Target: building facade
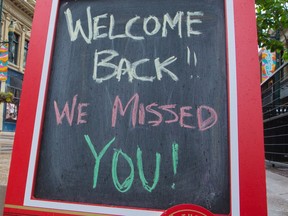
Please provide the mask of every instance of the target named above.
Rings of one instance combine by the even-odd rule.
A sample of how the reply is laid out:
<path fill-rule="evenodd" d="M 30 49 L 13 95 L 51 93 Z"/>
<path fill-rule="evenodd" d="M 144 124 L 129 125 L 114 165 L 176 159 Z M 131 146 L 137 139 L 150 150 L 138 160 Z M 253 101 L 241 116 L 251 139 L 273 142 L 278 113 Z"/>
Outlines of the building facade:
<path fill-rule="evenodd" d="M 25 72 L 26 61 L 31 33 L 32 23 L 36 0 L 0 0 L 1 18 L 1 25 L 0 40 L 1 46 L 5 44 L 9 44 L 9 54 L 7 78 L 7 81 L 1 81 L 1 92 L 10 92 L 14 94 L 15 104 L 4 103 L 0 104 L 0 134 L 4 135 L 7 134 L 13 136 L 14 134 L 17 121 L 23 79 Z"/>
<path fill-rule="evenodd" d="M 288 61 L 281 58 L 283 53 L 275 54 L 275 60 L 276 70 L 272 73 L 262 82 L 261 86 L 262 96 L 264 136 L 265 154 L 265 158 L 273 163 L 280 163 L 287 166 L 288 162 L 288 96 Z M 279 40 L 285 44 L 286 48 L 287 48 L 288 29 L 280 35 Z M 264 65 L 262 60 L 262 66 Z"/>

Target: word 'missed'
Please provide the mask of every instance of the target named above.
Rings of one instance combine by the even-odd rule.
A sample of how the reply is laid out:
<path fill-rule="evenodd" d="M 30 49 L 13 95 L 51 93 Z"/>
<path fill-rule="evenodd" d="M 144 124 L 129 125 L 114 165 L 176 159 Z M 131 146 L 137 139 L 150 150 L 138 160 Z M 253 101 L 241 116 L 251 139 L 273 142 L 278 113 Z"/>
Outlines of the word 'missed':
<path fill-rule="evenodd" d="M 121 116 L 125 116 L 126 112 L 130 105 L 132 110 L 131 114 L 132 126 L 135 127 L 137 123 L 137 115 L 138 117 L 138 124 L 141 125 L 147 124 L 153 126 L 158 126 L 161 124 L 165 124 L 178 123 L 181 127 L 195 130 L 196 126 L 191 124 L 186 123 L 186 121 L 192 122 L 193 117 L 192 113 L 191 115 L 192 106 L 180 106 L 180 107 L 175 104 L 158 105 L 157 103 L 151 103 L 145 106 L 143 103 L 139 103 L 139 96 L 137 92 L 128 102 L 124 108 L 121 100 L 119 96 L 116 96 L 113 107 L 112 114 L 112 127 L 115 127 L 117 122 L 118 116 L 118 111 Z M 207 130 L 212 127 L 216 124 L 218 120 L 218 116 L 215 110 L 207 105 L 202 105 L 197 108 L 197 124 L 199 131 L 203 131 Z M 152 120 L 146 120 L 146 113 L 151 115 L 155 118 Z M 168 113 L 171 117 L 168 119 L 164 119 L 164 115 Z M 205 112 L 207 114 L 205 118 L 203 117 Z"/>
<path fill-rule="evenodd" d="M 180 127 L 190 129 L 194 129 L 198 128 L 199 131 L 205 131 L 212 127 L 217 123 L 218 119 L 217 112 L 213 108 L 206 105 L 202 105 L 197 108 L 196 115 L 197 119 L 194 124 L 192 124 L 194 117 L 195 118 L 191 112 L 192 110 L 192 106 L 179 106 L 176 104 L 170 104 L 160 105 L 155 102 L 150 103 L 146 105 L 140 102 L 140 96 L 136 92 L 124 106 L 123 103 L 119 96 L 116 96 L 114 102 L 112 109 L 111 122 L 111 127 L 115 129 L 118 119 L 119 121 L 119 115 L 123 117 L 128 117 L 131 121 L 133 127 L 144 125 L 159 126 L 168 124 L 177 123 Z M 77 94 L 73 97 L 71 110 L 67 101 L 60 115 L 58 104 L 55 100 L 54 103 L 54 108 L 56 120 L 57 125 L 61 125 L 65 116 L 68 123 L 71 127 L 72 126 L 75 113 L 75 108 L 77 105 L 78 109 L 77 125 L 86 124 L 89 120 L 85 118 L 89 115 L 85 112 L 85 108 L 89 107 L 89 103 L 77 103 Z M 130 108 L 131 112 L 126 111 Z M 130 116 L 125 115 L 129 112 Z"/>

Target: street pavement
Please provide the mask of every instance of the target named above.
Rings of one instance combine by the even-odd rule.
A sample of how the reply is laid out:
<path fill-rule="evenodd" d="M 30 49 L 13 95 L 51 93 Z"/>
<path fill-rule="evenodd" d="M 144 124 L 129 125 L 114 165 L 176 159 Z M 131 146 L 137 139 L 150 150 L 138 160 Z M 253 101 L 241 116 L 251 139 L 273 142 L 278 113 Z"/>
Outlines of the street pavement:
<path fill-rule="evenodd" d="M 284 167 L 278 166 L 274 167 L 266 163 L 266 174 L 267 194 L 268 212 L 268 216 L 288 216 L 288 167 Z M 2 215 L 4 203 L 8 175 L 10 163 L 11 153 L 5 151 L 0 152 L 0 216 Z M 256 215 L 259 216 L 261 215 Z"/>
<path fill-rule="evenodd" d="M 266 165 L 266 176 L 267 194 L 268 212 L 268 216 L 288 216 L 288 167 L 280 167 L 282 166 L 271 167 L 270 165 Z"/>
<path fill-rule="evenodd" d="M 2 215 L 5 198 L 6 189 L 8 177 L 10 164 L 11 157 L 11 153 L 7 152 L 3 153 L 3 151 L 0 151 L 0 216 Z"/>

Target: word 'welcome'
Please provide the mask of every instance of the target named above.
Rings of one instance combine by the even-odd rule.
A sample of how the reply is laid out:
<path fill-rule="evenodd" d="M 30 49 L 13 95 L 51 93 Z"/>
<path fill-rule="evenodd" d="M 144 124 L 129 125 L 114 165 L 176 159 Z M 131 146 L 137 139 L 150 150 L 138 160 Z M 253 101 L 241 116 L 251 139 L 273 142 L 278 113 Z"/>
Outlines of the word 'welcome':
<path fill-rule="evenodd" d="M 168 33 L 168 27 L 173 30 L 177 28 L 179 38 L 183 37 L 182 27 L 186 22 L 186 36 L 190 37 L 193 35 L 198 35 L 202 34 L 201 32 L 192 28 L 192 25 L 197 24 L 201 24 L 202 20 L 198 18 L 204 16 L 203 12 L 198 11 L 192 12 L 189 11 L 185 13 L 181 11 L 176 12 L 176 15 L 172 18 L 169 13 L 164 14 L 161 18 L 151 15 L 143 18 L 137 15 L 127 20 L 122 34 L 114 34 L 115 22 L 115 18 L 113 14 L 109 14 L 107 13 L 96 16 L 92 18 L 91 12 L 91 8 L 87 7 L 86 11 L 87 15 L 87 32 L 85 33 L 81 23 L 80 19 L 75 22 L 75 27 L 72 13 L 69 8 L 64 12 L 65 14 L 67 26 L 69 34 L 71 41 L 75 41 L 78 37 L 79 31 L 87 44 L 91 44 L 91 40 L 97 40 L 103 38 L 107 38 L 111 40 L 116 39 L 126 38 L 130 38 L 134 40 L 144 40 L 148 36 L 153 36 L 161 33 L 161 37 L 167 37 Z M 133 31 L 133 25 L 139 25 L 140 21 L 143 31 L 140 35 L 136 35 Z M 102 20 L 103 24 L 100 24 Z M 159 21 L 162 20 L 162 23 Z"/>

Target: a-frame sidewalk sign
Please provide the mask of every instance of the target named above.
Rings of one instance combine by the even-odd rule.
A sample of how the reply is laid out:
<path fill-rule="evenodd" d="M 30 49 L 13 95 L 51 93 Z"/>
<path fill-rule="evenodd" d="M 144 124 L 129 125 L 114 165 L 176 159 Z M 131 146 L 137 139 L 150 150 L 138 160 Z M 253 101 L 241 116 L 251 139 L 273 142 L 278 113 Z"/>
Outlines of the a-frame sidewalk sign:
<path fill-rule="evenodd" d="M 184 216 L 226 216 L 267 216 L 262 113 L 259 82 L 259 64 L 257 54 L 257 37 L 254 1 L 246 0 L 88 0 L 41 0 L 36 3 L 34 19 L 13 150 L 4 211 L 4 215 L 67 215 Z"/>

